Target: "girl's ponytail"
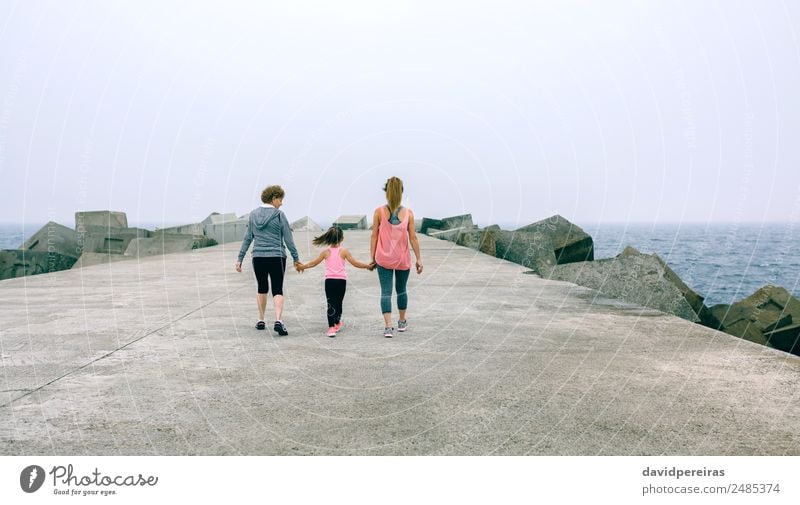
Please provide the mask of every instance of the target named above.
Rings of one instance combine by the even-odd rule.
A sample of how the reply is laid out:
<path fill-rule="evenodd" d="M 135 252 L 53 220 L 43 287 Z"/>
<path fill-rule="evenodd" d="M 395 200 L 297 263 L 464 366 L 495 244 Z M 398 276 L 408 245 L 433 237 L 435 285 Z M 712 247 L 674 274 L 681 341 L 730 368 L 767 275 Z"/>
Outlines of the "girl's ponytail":
<path fill-rule="evenodd" d="M 332 246 L 340 243 L 343 239 L 343 233 L 342 229 L 337 226 L 331 226 L 325 233 L 319 236 L 314 238 L 312 242 L 314 246 L 327 245 Z"/>

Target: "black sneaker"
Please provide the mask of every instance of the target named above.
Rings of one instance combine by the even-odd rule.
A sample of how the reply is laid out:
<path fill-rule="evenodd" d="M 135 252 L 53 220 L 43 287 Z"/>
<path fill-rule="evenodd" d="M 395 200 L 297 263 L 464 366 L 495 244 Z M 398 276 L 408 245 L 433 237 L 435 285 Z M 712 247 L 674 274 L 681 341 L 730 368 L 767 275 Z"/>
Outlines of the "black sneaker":
<path fill-rule="evenodd" d="M 286 327 L 282 322 L 278 321 L 276 321 L 274 325 L 274 331 L 278 333 L 281 336 L 286 336 L 288 335 L 288 331 Z"/>
<path fill-rule="evenodd" d="M 266 327 L 265 322 L 260 320 L 256 323 L 255 328 L 258 330 L 265 330 Z"/>

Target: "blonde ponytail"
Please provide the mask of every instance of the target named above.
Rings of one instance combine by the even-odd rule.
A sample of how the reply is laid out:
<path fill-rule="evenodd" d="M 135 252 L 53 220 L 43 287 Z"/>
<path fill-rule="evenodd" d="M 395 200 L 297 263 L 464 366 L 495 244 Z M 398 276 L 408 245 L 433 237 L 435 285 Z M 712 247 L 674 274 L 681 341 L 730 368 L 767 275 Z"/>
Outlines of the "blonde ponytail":
<path fill-rule="evenodd" d="M 390 177 L 383 188 L 386 193 L 387 202 L 391 213 L 396 213 L 401 204 L 403 191 L 403 185 L 402 180 L 397 177 Z"/>

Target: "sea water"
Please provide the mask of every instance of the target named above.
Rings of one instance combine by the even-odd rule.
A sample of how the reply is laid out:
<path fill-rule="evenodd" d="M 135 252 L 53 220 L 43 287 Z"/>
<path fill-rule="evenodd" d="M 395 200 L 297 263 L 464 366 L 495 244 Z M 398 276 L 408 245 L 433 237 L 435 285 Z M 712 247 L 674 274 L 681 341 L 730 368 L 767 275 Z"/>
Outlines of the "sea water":
<path fill-rule="evenodd" d="M 781 285 L 795 296 L 800 296 L 800 224 L 790 223 L 750 224 L 728 223 L 724 224 L 612 224 L 582 225 L 583 229 L 593 237 L 595 248 L 595 259 L 613 257 L 630 244 L 645 253 L 656 253 L 693 289 L 706 298 L 706 304 L 731 303 L 746 297 L 765 284 Z M 0 225 L 0 249 L 18 248 L 26 239 L 41 228 L 42 224 L 11 225 Z"/>

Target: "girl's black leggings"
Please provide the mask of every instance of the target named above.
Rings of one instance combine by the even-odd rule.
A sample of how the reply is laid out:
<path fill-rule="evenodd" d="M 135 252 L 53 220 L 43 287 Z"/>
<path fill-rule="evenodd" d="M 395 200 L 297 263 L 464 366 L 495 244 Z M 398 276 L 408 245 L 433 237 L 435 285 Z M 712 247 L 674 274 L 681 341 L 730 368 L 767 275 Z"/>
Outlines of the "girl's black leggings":
<path fill-rule="evenodd" d="M 341 321 L 343 301 L 346 290 L 346 279 L 325 279 L 325 290 L 327 302 L 327 321 L 329 327 L 333 327 Z"/>

